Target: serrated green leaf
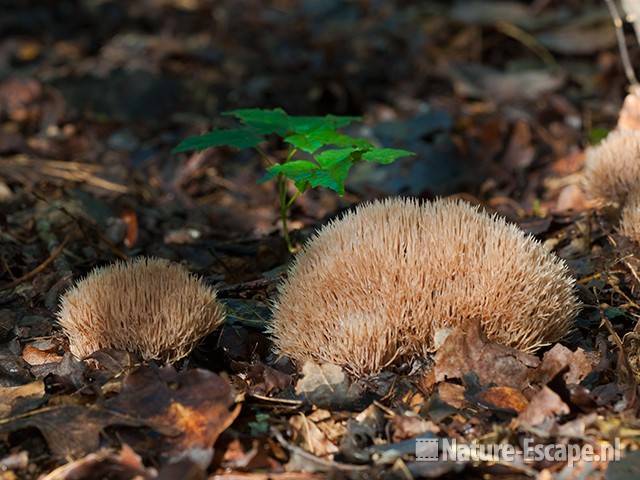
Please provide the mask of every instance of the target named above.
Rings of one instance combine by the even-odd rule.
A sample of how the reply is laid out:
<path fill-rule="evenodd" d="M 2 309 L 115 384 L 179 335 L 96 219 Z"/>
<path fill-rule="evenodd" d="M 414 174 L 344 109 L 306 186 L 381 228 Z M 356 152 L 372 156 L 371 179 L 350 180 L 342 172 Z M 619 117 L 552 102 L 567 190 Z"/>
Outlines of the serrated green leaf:
<path fill-rule="evenodd" d="M 263 176 L 257 180 L 257 183 L 260 184 L 266 183 L 276 177 L 279 174 L 276 172 L 271 172 L 268 168 L 267 170 Z"/>
<path fill-rule="evenodd" d="M 289 162 L 280 164 L 274 165 L 268 168 L 269 172 L 274 172 L 277 174 L 281 173 L 287 176 L 294 175 L 303 174 L 317 169 L 319 166 L 312 162 L 304 160 L 294 160 Z"/>
<path fill-rule="evenodd" d="M 312 154 L 324 146 L 355 147 L 362 149 L 367 149 L 372 146 L 368 141 L 348 136 L 336 131 L 335 129 L 319 129 L 304 133 L 299 133 L 286 137 L 285 141 L 299 149 Z"/>
<path fill-rule="evenodd" d="M 352 147 L 348 148 L 326 150 L 318 154 L 315 158 L 320 166 L 324 168 L 329 168 L 349 158 L 356 149 Z"/>
<path fill-rule="evenodd" d="M 310 184 L 309 184 L 308 180 L 303 180 L 299 181 L 294 181 L 294 183 L 297 189 L 300 193 L 304 193 L 309 187 Z"/>
<path fill-rule="evenodd" d="M 239 148 L 246 148 L 255 146 L 264 140 L 264 138 L 251 129 L 241 128 L 242 129 L 214 130 L 203 135 L 190 137 L 184 140 L 177 146 L 173 149 L 173 153 L 183 152 L 197 150 L 201 150 L 212 147 L 225 146 L 229 146 Z"/>
<path fill-rule="evenodd" d="M 311 162 L 303 160 L 295 160 L 285 163 L 276 165 L 269 168 L 268 170 L 277 174 L 282 174 L 295 182 L 304 182 L 308 180 L 319 167 L 315 164 Z"/>
<path fill-rule="evenodd" d="M 305 190 L 308 183 L 309 179 L 320 167 L 315 163 L 303 160 L 295 160 L 288 162 L 274 165 L 268 168 L 266 174 L 259 180 L 260 184 L 272 179 L 277 175 L 282 174 L 293 181 L 301 192 Z"/>
<path fill-rule="evenodd" d="M 328 129 L 333 130 L 344 127 L 354 122 L 361 120 L 361 117 L 349 116 L 343 116 L 328 115 L 324 116 L 289 116 L 289 129 L 295 133 L 306 133 L 320 129 Z"/>
<path fill-rule="evenodd" d="M 399 158 L 416 155 L 415 153 L 406 150 L 389 148 L 374 148 L 362 154 L 362 159 L 366 161 L 371 162 L 382 164 L 388 164 L 392 163 Z"/>
<path fill-rule="evenodd" d="M 293 146 L 298 149 L 308 153 L 312 154 L 324 145 L 324 142 L 321 140 L 313 137 L 306 134 L 296 134 L 289 136 L 285 137 L 285 141 Z"/>
<path fill-rule="evenodd" d="M 268 109 L 263 109 L 251 108 L 249 109 L 239 109 L 223 113 L 223 115 L 234 116 L 243 123 L 251 127 L 261 134 L 267 134 L 276 133 L 280 135 L 285 135 L 289 130 L 290 117 L 282 108 Z"/>
<path fill-rule="evenodd" d="M 345 182 L 349 172 L 349 171 L 353 165 L 349 158 L 333 165 L 330 167 L 318 169 L 309 177 L 309 182 L 312 187 L 316 187 L 320 186 L 328 188 L 335 191 L 340 195 L 344 195 L 345 191 Z"/>

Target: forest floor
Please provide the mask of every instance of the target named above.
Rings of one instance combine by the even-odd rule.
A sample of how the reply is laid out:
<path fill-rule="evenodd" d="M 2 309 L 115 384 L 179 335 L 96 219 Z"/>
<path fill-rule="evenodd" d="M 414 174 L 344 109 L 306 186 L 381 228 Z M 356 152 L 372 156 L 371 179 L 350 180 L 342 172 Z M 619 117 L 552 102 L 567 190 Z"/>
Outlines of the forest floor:
<path fill-rule="evenodd" d="M 528 434 L 545 443 L 579 442 L 600 445 L 619 437 L 623 449 L 636 450 L 640 444 L 639 400 L 640 356 L 635 328 L 640 314 L 639 250 L 616 233 L 611 212 L 589 209 L 579 186 L 586 148 L 614 129 L 627 88 L 610 16 L 603 1 L 484 2 L 345 0 L 177 0 L 36 2 L 17 0 L 0 5 L 0 479 L 38 478 L 61 467 L 47 478 L 211 478 L 222 479 L 403 478 L 638 478 L 640 455 L 629 452 L 620 462 L 580 462 L 572 468 L 564 462 L 504 463 L 487 460 L 420 462 L 415 459 L 415 439 L 437 435 L 469 441 L 512 442 Z M 362 115 L 363 123 L 356 132 L 381 145 L 413 150 L 417 155 L 386 166 L 358 166 L 349 178 L 345 197 L 323 189 L 306 193 L 292 208 L 290 225 L 299 246 L 316 228 L 357 202 L 399 194 L 427 199 L 455 195 L 499 213 L 552 248 L 571 267 L 584 306 L 573 334 L 559 345 L 530 357 L 498 362 L 501 350 L 477 336 L 473 348 L 452 350 L 449 363 L 475 370 L 446 381 L 400 370 L 362 381 L 325 366 L 310 367 L 303 375 L 273 355 L 264 329 L 278 284 L 291 258 L 279 230 L 277 193 L 273 183 L 257 184 L 265 167 L 253 152 L 219 148 L 191 155 L 170 153 L 182 139 L 220 125 L 220 112 L 242 107 L 279 107 L 297 115 Z M 83 363 L 73 358 L 54 320 L 61 293 L 93 268 L 140 254 L 179 261 L 216 288 L 231 314 L 223 328 L 203 341 L 189 358 L 173 366 L 145 365 L 124 352 L 102 351 Z M 273 142 L 264 147 L 277 156 L 284 146 Z M 640 60 L 640 49 L 632 48 L 632 60 Z"/>

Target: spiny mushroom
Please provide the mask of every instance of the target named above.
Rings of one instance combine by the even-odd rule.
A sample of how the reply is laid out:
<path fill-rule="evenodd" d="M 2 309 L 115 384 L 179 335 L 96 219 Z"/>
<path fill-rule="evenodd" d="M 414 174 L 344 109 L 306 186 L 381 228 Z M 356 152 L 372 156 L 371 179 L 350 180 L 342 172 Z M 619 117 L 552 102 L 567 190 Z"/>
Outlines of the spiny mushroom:
<path fill-rule="evenodd" d="M 574 283 L 563 261 L 550 253 L 538 242 L 501 218 L 490 216 L 463 202 L 443 200 L 422 204 L 414 200 L 393 199 L 364 205 L 322 228 L 307 244 L 296 259 L 280 289 L 270 329 L 276 351 L 300 362 L 308 360 L 338 364 L 357 374 L 375 373 L 394 362 L 435 351 L 437 334 L 470 321 L 479 321 L 490 339 L 528 352 L 561 339 L 571 328 L 579 304 L 574 294 Z"/>
<path fill-rule="evenodd" d="M 640 132 L 631 130 L 612 131 L 598 146 L 587 149 L 584 179 L 584 187 L 587 194 L 593 199 L 608 203 L 616 203 L 621 206 L 625 204 L 628 194 L 632 191 L 640 188 Z"/>
<path fill-rule="evenodd" d="M 619 230 L 621 234 L 625 236 L 640 245 L 640 185 L 638 188 L 634 193 L 630 195 L 622 211 L 621 221 Z"/>
<path fill-rule="evenodd" d="M 162 259 L 140 257 L 128 262 L 122 262 L 96 269 L 64 294 L 57 316 L 59 322 L 69 340 L 71 353 L 82 359 L 99 349 L 110 348 L 124 350 L 141 355 L 145 360 L 156 359 L 171 362 L 188 355 L 200 339 L 211 332 L 224 321 L 224 312 L 216 297 L 216 291 L 206 285 L 182 266 Z"/>

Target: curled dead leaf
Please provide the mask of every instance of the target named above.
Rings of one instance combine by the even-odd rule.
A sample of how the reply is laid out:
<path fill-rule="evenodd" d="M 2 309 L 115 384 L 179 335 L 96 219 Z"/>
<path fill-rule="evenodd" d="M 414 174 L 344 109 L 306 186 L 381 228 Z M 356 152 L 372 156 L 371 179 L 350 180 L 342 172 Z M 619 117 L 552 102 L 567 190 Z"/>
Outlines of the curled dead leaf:
<path fill-rule="evenodd" d="M 481 329 L 479 322 L 474 322 L 463 328 L 456 329 L 447 338 L 436 354 L 435 359 L 434 373 L 436 383 L 447 379 L 462 378 L 466 373 L 475 372 L 483 385 L 493 384 L 521 389 L 527 384 L 529 375 L 540 363 L 538 358 L 509 347 L 488 341 Z"/>
<path fill-rule="evenodd" d="M 553 420 L 556 416 L 568 414 L 570 410 L 567 404 L 563 402 L 559 395 L 546 386 L 533 396 L 526 408 L 519 415 L 516 420 L 516 424 L 527 427 L 532 427 L 540 425 L 549 420 Z"/>
<path fill-rule="evenodd" d="M 64 358 L 56 353 L 57 348 L 53 348 L 46 350 L 42 350 L 31 345 L 27 345 L 23 348 L 22 357 L 24 361 L 33 366 L 36 365 L 41 365 L 55 363 L 59 363 Z"/>

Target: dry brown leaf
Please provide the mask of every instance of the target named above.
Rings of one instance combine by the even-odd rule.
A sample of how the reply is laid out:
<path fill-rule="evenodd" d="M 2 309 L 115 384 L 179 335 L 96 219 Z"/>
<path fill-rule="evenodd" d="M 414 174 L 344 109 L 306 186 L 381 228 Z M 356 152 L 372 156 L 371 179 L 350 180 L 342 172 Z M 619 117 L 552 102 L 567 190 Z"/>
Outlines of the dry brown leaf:
<path fill-rule="evenodd" d="M 493 384 L 520 389 L 526 385 L 530 374 L 540 363 L 538 358 L 503 345 L 489 342 L 482 331 L 478 322 L 468 324 L 467 328 L 458 328 L 449 335 L 435 356 L 434 376 L 436 382 L 454 378 L 461 378 L 468 373 L 475 372 L 483 385 Z"/>
<path fill-rule="evenodd" d="M 571 410 L 554 391 L 545 386 L 539 392 L 534 395 L 526 409 L 520 413 L 516 420 L 516 424 L 524 426 L 531 427 L 541 424 L 547 420 L 552 419 L 558 415 L 568 414 Z"/>
<path fill-rule="evenodd" d="M 464 396 L 465 394 L 465 388 L 461 385 L 454 384 L 452 383 L 444 382 L 438 385 L 438 395 L 442 401 L 450 405 L 455 408 L 460 409 L 465 405 L 466 401 Z"/>
<path fill-rule="evenodd" d="M 391 442 L 397 442 L 416 437 L 426 432 L 437 433 L 441 430 L 436 424 L 417 415 L 413 414 L 403 414 L 401 415 L 396 415 L 391 418 L 391 425 L 393 430 Z"/>
<path fill-rule="evenodd" d="M 163 369 L 142 368 L 127 377 L 123 383 L 122 392 L 116 397 L 106 402 L 111 409 L 150 421 L 155 425 L 161 425 L 178 431 L 179 435 L 164 439 L 163 446 L 164 454 L 171 460 L 189 458 L 203 468 L 207 467 L 211 460 L 213 445 L 218 437 L 233 421 L 241 410 L 239 405 L 233 410 L 229 410 L 233 403 L 232 391 L 228 382 L 221 377 L 207 370 L 193 369 L 178 373 L 169 366 Z"/>
<path fill-rule="evenodd" d="M 25 414 L 0 421 L 0 432 L 12 432 L 29 428 L 36 428 L 41 432 L 54 456 L 59 458 L 80 457 L 97 450 L 100 445 L 100 433 L 107 426 L 117 425 L 135 427 L 150 427 L 160 432 L 168 435 L 173 434 L 175 430 L 161 426 L 124 414 L 97 407 L 87 407 L 79 405 L 61 405 L 45 407 Z"/>
<path fill-rule="evenodd" d="M 306 361 L 302 368 L 302 376 L 298 381 L 295 387 L 295 393 L 304 397 L 304 398 L 315 405 L 328 408 L 347 409 L 359 400 L 363 392 L 360 384 L 356 382 L 352 384 L 349 379 L 341 367 L 329 363 L 325 363 L 321 365 L 317 364 L 312 361 Z"/>
<path fill-rule="evenodd" d="M 58 351 L 56 347 L 46 350 L 42 350 L 31 345 L 26 345 L 22 351 L 22 357 L 24 361 L 33 366 L 36 365 L 41 365 L 62 362 L 63 357 L 54 352 Z"/>
<path fill-rule="evenodd" d="M 17 399 L 29 397 L 42 397 L 45 392 L 44 382 L 41 380 L 14 387 L 0 387 L 0 418 L 4 418 L 9 415 Z"/>
<path fill-rule="evenodd" d="M 520 413 L 525 410 L 528 404 L 528 401 L 524 395 L 518 390 L 508 387 L 492 387 L 477 394 L 477 399 L 493 408 L 516 411 L 516 413 Z"/>
<path fill-rule="evenodd" d="M 291 418 L 289 422 L 296 432 L 298 437 L 298 442 L 302 448 L 318 456 L 322 457 L 336 453 L 339 450 L 337 446 L 331 442 L 315 423 L 303 414 L 300 414 Z"/>
<path fill-rule="evenodd" d="M 555 211 L 560 213 L 572 211 L 575 212 L 583 211 L 587 208 L 588 202 L 582 189 L 576 184 L 566 185 L 561 191 L 556 202 Z"/>
<path fill-rule="evenodd" d="M 118 480 L 138 479 L 143 480 L 155 478 L 156 474 L 155 470 L 145 468 L 139 455 L 125 443 L 117 454 L 109 450 L 103 450 L 73 461 L 54 470 L 41 479 L 44 480 L 87 480 L 97 478 L 107 478 Z"/>
<path fill-rule="evenodd" d="M 559 344 L 557 344 L 544 354 L 541 364 L 535 373 L 531 377 L 541 384 L 544 385 L 550 381 L 560 372 L 567 367 L 570 369 L 563 375 L 564 379 L 567 384 L 577 384 L 589 374 L 593 369 L 594 363 L 580 347 L 574 352 Z"/>

